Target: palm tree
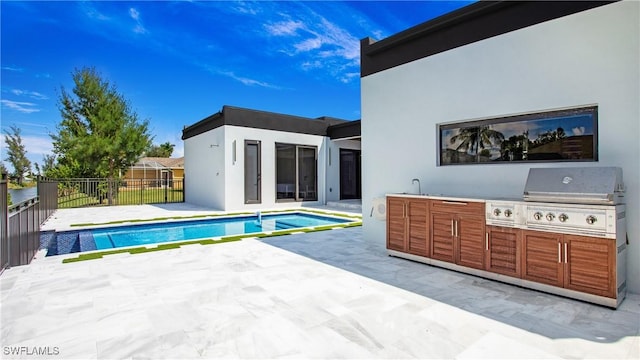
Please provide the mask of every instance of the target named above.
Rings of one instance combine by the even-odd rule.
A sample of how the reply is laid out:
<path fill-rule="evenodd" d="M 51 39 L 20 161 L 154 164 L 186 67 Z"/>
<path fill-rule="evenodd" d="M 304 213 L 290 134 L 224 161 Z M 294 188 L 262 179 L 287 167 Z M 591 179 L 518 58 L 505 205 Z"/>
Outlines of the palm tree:
<path fill-rule="evenodd" d="M 458 134 L 454 136 L 449 140 L 452 145 L 460 140 L 460 144 L 455 149 L 459 151 L 462 150 L 476 154 L 476 161 L 480 162 L 480 149 L 484 149 L 488 146 L 494 145 L 499 145 L 504 139 L 504 135 L 500 132 L 489 128 L 486 124 L 485 126 L 469 127 L 461 129 Z"/>

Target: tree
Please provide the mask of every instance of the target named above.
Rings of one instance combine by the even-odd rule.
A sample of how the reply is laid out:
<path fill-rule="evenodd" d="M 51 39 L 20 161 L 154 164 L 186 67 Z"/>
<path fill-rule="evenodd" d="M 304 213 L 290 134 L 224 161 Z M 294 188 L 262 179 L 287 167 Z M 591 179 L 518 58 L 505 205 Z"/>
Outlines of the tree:
<path fill-rule="evenodd" d="M 10 127 L 11 131 L 4 130 L 5 134 L 5 142 L 7 146 L 7 158 L 5 159 L 11 163 L 14 169 L 12 176 L 16 179 L 18 184 L 22 185 L 24 181 L 24 176 L 31 171 L 31 162 L 26 156 L 26 150 L 20 134 L 21 130 L 14 125 Z"/>
<path fill-rule="evenodd" d="M 71 73 L 74 83 L 73 94 L 68 93 L 62 86 L 59 101 L 59 107 L 62 119 L 58 127 L 58 134 L 51 135 L 60 173 L 73 177 L 94 177 L 114 179 L 122 172 L 132 165 L 151 144 L 151 137 L 148 131 L 148 121 L 139 121 L 136 113 L 132 111 L 129 104 L 113 85 L 102 79 L 99 73 L 93 68 L 84 68 Z M 112 192 L 108 194 L 111 203 Z"/>
<path fill-rule="evenodd" d="M 460 143 L 455 150 L 463 150 L 468 153 L 475 154 L 476 156 L 476 161 L 479 162 L 481 153 L 479 149 L 483 149 L 495 143 L 500 144 L 504 139 L 504 135 L 500 132 L 489 128 L 489 126 L 481 126 L 477 127 L 470 127 L 461 129 L 459 133 L 450 139 L 450 143 L 454 144 L 460 140 Z"/>
<path fill-rule="evenodd" d="M 151 157 L 164 157 L 166 158 L 171 157 L 173 150 L 175 146 L 169 142 L 168 142 L 158 145 L 151 145 L 149 149 L 146 152 L 146 156 Z"/>

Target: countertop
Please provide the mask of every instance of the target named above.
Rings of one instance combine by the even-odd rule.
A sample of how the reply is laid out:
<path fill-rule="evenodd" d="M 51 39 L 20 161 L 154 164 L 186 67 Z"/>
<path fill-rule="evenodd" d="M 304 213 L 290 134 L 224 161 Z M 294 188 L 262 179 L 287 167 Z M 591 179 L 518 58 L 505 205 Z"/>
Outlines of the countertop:
<path fill-rule="evenodd" d="M 434 194 L 395 193 L 387 193 L 386 196 L 389 197 L 406 197 L 426 199 L 436 200 L 455 201 L 479 202 L 494 201 L 524 202 L 523 198 L 496 197 L 482 197 L 470 195 L 456 195 Z"/>

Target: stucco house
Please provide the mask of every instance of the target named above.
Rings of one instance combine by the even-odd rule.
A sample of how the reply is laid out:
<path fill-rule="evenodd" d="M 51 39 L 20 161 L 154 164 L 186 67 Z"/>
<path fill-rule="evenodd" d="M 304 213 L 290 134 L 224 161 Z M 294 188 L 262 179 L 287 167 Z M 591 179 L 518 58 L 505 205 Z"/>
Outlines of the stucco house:
<path fill-rule="evenodd" d="M 367 216 L 369 211 L 385 194 L 418 191 L 412 179 L 420 179 L 423 193 L 489 197 L 522 198 L 524 185 L 530 169 L 536 167 L 621 167 L 626 187 L 626 228 L 628 240 L 627 284 L 630 292 L 640 293 L 640 180 L 640 105 L 640 3 L 636 1 L 604 2 L 532 2 L 507 1 L 503 2 L 478 2 L 378 41 L 368 38 L 361 40 L 362 144 L 367 153 L 362 162 L 363 186 L 364 239 L 385 243 L 385 220 Z M 477 162 L 472 164 L 446 165 L 441 162 L 453 161 L 450 150 L 444 151 L 440 129 L 453 123 L 481 121 L 585 107 L 597 109 L 597 130 L 594 134 L 595 143 L 573 144 L 562 142 L 561 147 L 587 146 L 598 153 L 588 161 L 493 161 L 492 149 L 486 149 L 482 156 L 463 158 L 469 152 L 460 152 L 456 162 Z"/>
<path fill-rule="evenodd" d="M 322 204 L 343 199 L 361 199 L 360 164 L 360 122 L 324 117 L 314 119 L 236 107 L 224 105 L 221 111 L 183 129 L 185 161 L 186 202 L 212 207 L 222 210 L 238 210 L 291 207 L 297 207 L 303 204 Z"/>
<path fill-rule="evenodd" d="M 142 157 L 133 165 L 129 167 L 122 178 L 125 180 L 139 180 L 144 182 L 161 180 L 164 181 L 172 182 L 172 180 L 178 181 L 182 181 L 184 177 L 184 157 L 174 158 L 152 157 Z"/>

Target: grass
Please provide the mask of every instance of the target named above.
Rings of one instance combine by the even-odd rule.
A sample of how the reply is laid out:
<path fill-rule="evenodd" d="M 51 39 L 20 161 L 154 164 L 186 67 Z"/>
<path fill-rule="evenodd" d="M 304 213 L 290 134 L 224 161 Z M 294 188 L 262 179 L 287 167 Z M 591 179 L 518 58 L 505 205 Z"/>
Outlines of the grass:
<path fill-rule="evenodd" d="M 148 188 L 137 190 L 123 190 L 119 191 L 114 200 L 116 205 L 135 205 L 142 204 L 165 203 L 165 189 L 159 188 Z M 58 208 L 74 208 L 99 205 L 107 205 L 107 199 L 103 199 L 101 203 L 97 197 L 88 195 L 81 192 L 77 192 L 72 194 L 58 198 Z M 166 189 L 167 202 L 184 202 L 184 193 L 182 190 Z"/>

